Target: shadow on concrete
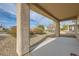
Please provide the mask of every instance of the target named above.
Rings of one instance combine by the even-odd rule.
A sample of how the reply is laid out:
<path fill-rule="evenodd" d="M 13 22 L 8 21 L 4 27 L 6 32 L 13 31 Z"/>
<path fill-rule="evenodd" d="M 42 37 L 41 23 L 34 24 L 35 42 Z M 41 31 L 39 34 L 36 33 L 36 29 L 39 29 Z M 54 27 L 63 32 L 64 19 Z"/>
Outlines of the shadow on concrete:
<path fill-rule="evenodd" d="M 79 54 L 79 43 L 75 38 L 63 37 L 56 37 L 55 39 L 53 38 L 46 38 L 49 40 L 45 41 L 44 41 L 40 44 L 32 51 L 32 55 L 35 56 L 70 56 L 70 53 L 74 53 Z"/>
<path fill-rule="evenodd" d="M 54 34 L 51 35 L 49 35 L 43 38 L 38 42 L 34 44 L 30 47 L 30 52 L 34 49 L 40 44 L 46 40 L 46 38 L 51 37 L 49 38 L 53 38 L 57 36 Z M 67 37 L 72 38 L 76 38 L 76 36 L 75 35 L 70 33 L 65 33 L 67 34 L 60 34 L 60 37 Z M 39 39 L 39 38 L 38 37 L 38 39 Z"/>

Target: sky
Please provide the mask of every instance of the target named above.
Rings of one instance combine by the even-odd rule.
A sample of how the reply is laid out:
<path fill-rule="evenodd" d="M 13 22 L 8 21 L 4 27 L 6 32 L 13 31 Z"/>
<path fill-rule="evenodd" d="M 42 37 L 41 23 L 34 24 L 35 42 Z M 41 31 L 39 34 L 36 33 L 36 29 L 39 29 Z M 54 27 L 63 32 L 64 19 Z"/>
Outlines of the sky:
<path fill-rule="evenodd" d="M 46 17 L 35 12 L 31 10 L 30 11 L 30 28 L 34 28 L 38 25 L 44 25 L 46 27 L 53 23 L 54 22 L 50 19 Z"/>
<path fill-rule="evenodd" d="M 16 24 L 16 8 L 15 4 L 12 4 L 8 3 L 10 4 L 6 3 L 0 3 L 0 26 L 1 24 L 5 27 L 10 28 L 11 26 L 15 26 Z"/>
<path fill-rule="evenodd" d="M 0 24 L 4 24 L 2 25 L 8 28 L 10 28 L 12 26 L 16 26 L 16 4 L 12 3 L 0 3 Z M 46 27 L 55 22 L 50 19 L 46 17 L 35 12 L 31 10 L 30 11 L 30 28 L 33 28 L 40 24 L 40 25 L 44 25 Z M 62 22 L 60 23 L 61 25 L 68 24 L 72 24 L 72 21 L 68 21 L 70 22 L 67 21 L 66 22 Z"/>
<path fill-rule="evenodd" d="M 50 24 L 54 24 L 54 21 L 46 17 L 35 12 L 31 10 L 30 13 L 30 28 L 33 28 L 40 24 L 45 26 L 46 27 L 50 25 Z M 64 24 L 68 25 L 75 24 L 71 21 L 73 20 L 68 20 L 70 21 L 64 21 L 60 22 L 60 27 L 63 27 Z"/>

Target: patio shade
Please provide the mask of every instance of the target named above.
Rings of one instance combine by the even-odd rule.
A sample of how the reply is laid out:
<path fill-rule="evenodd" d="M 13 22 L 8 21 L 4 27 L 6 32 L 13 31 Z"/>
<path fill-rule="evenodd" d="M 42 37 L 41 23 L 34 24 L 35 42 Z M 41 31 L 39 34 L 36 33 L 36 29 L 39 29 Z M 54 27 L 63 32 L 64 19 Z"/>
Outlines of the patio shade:
<path fill-rule="evenodd" d="M 32 4 L 31 2 L 30 7 L 33 11 L 34 11 L 39 13 L 51 19 L 55 19 L 59 21 L 67 20 L 72 19 L 76 19 L 79 14 L 79 4 L 77 3 L 43 3 L 33 4 L 35 3 Z"/>

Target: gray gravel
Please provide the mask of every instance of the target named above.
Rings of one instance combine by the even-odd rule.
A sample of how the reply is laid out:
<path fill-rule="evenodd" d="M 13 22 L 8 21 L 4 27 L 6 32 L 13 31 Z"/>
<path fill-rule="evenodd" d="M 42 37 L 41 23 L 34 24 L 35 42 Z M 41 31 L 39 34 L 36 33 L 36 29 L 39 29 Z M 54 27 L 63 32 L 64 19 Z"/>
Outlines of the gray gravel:
<path fill-rule="evenodd" d="M 16 38 L 13 37 L 9 34 L 2 32 L 4 33 L 0 33 L 0 56 L 16 56 L 17 55 L 16 50 Z"/>

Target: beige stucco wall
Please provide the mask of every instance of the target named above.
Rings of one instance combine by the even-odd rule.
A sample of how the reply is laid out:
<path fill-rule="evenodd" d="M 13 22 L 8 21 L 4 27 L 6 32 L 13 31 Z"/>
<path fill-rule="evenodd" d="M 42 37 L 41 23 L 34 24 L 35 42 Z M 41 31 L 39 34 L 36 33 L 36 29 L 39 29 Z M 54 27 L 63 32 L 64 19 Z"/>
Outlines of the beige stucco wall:
<path fill-rule="evenodd" d="M 29 11 L 29 5 L 25 4 L 19 4 L 21 3 L 15 5 L 17 5 L 17 45 L 16 50 L 18 54 L 19 55 L 23 55 L 29 52 L 29 13 L 30 9 Z"/>

